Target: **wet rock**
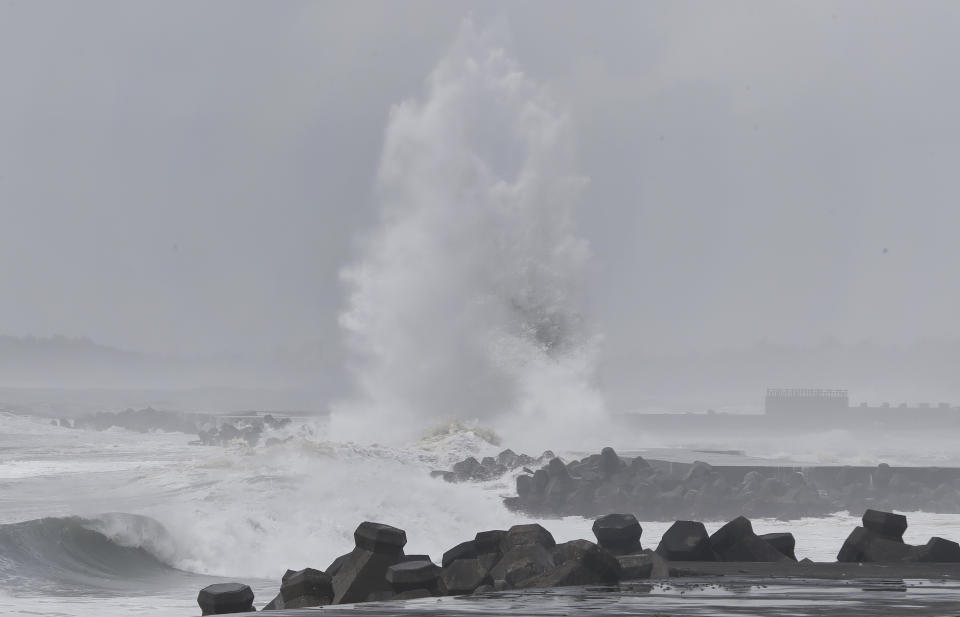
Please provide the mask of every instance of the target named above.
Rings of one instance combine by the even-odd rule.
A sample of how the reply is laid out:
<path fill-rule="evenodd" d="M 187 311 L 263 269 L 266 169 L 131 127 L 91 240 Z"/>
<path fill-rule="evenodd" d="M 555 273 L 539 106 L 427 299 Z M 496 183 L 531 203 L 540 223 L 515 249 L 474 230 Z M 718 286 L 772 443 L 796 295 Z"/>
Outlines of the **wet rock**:
<path fill-rule="evenodd" d="M 430 595 L 439 595 L 439 588 L 440 568 L 428 560 L 420 560 L 416 561 L 405 561 L 389 567 L 386 574 L 386 579 L 390 584 L 395 594 L 416 590 L 425 590 Z"/>
<path fill-rule="evenodd" d="M 543 574 L 555 566 L 552 551 L 557 544 L 550 532 L 538 524 L 514 525 L 504 534 L 496 532 L 485 532 L 484 537 L 477 533 L 478 553 L 482 545 L 485 551 L 493 548 L 493 541 L 503 553 L 496 565 L 491 568 L 490 574 L 495 586 L 499 584 L 508 588 L 515 588 L 527 579 Z"/>
<path fill-rule="evenodd" d="M 620 471 L 621 468 L 625 466 L 623 462 L 612 447 L 606 447 L 601 450 L 600 457 L 599 467 L 602 475 L 606 477 L 614 474 Z"/>
<path fill-rule="evenodd" d="M 345 561 L 350 557 L 350 553 L 348 553 L 337 557 L 328 567 L 325 571 L 329 576 L 334 577 L 339 571 Z M 288 570 L 287 573 L 291 573 L 294 571 Z"/>
<path fill-rule="evenodd" d="M 442 557 L 442 566 L 446 567 L 455 561 L 461 559 L 469 559 L 477 557 L 477 547 L 476 540 L 471 540 L 460 543 L 444 553 Z"/>
<path fill-rule="evenodd" d="M 476 533 L 474 539 L 477 555 L 496 554 L 502 554 L 504 551 L 504 543 L 506 542 L 508 531 L 504 530 L 489 530 Z"/>
<path fill-rule="evenodd" d="M 785 561 L 789 558 L 754 533 L 751 522 L 747 518 L 740 516 L 721 527 L 710 538 L 711 546 L 721 561 L 734 562 L 770 562 Z"/>
<path fill-rule="evenodd" d="M 663 536 L 656 550 L 658 554 L 668 561 L 714 561 L 715 557 L 711 546 L 710 539 L 703 524 L 695 521 L 676 521 Z"/>
<path fill-rule="evenodd" d="M 617 558 L 621 566 L 621 580 L 654 579 L 661 579 L 670 577 L 669 566 L 662 556 L 649 549 L 639 554 L 618 556 Z"/>
<path fill-rule="evenodd" d="M 265 611 L 280 610 L 285 608 L 283 602 L 282 596 L 278 591 L 278 594 L 268 603 L 260 610 Z"/>
<path fill-rule="evenodd" d="M 203 615 L 212 615 L 247 612 L 253 611 L 254 594 L 249 586 L 239 583 L 220 583 L 207 586 L 199 592 L 197 601 Z"/>
<path fill-rule="evenodd" d="M 549 475 L 545 469 L 538 469 L 534 474 L 532 478 L 532 493 L 535 495 L 541 495 L 545 492 L 550 481 Z"/>
<path fill-rule="evenodd" d="M 539 524 L 526 524 L 522 525 L 515 525 L 509 529 L 502 541 L 502 545 L 509 550 L 521 547 L 537 545 L 547 549 L 551 549 L 555 547 L 556 543 L 551 533 Z"/>
<path fill-rule="evenodd" d="M 331 577 L 324 572 L 311 568 L 306 568 L 284 578 L 280 591 L 283 604 L 282 608 L 298 608 L 327 605 L 332 603 L 334 595 Z"/>
<path fill-rule="evenodd" d="M 405 531 L 386 525 L 369 522 L 363 522 L 354 533 L 356 548 L 343 559 L 333 577 L 334 603 L 340 604 L 366 601 L 370 594 L 378 592 L 393 592 L 386 578 L 386 574 L 389 567 L 400 563 L 403 555 L 403 547 L 407 541 Z"/>
<path fill-rule="evenodd" d="M 739 516 L 719 528 L 710 538 L 710 542 L 714 551 L 721 554 L 746 537 L 755 535 L 753 531 L 752 524 L 746 517 Z"/>
<path fill-rule="evenodd" d="M 593 532 L 601 546 L 615 555 L 635 554 L 642 551 L 640 540 L 642 533 L 642 528 L 634 515 L 630 514 L 609 514 L 597 519 L 592 526 Z"/>
<path fill-rule="evenodd" d="M 553 551 L 554 568 L 540 575 L 522 581 L 518 586 L 528 588 L 538 588 L 598 584 L 615 584 L 620 580 L 621 566 L 615 557 L 605 549 L 587 540 L 575 540 L 556 546 Z"/>
<path fill-rule="evenodd" d="M 454 464 L 452 470 L 456 477 L 461 480 L 469 480 L 481 465 L 474 457 L 468 457 L 468 458 Z"/>
<path fill-rule="evenodd" d="M 363 522 L 354 533 L 356 547 L 370 551 L 384 553 L 394 552 L 401 553 L 407 541 L 405 531 L 385 524 L 367 522 Z"/>
<path fill-rule="evenodd" d="M 903 534 L 907 527 L 907 521 L 906 516 L 892 513 L 869 509 L 862 515 L 863 527 L 880 536 L 887 539 L 899 542 L 903 542 Z"/>
<path fill-rule="evenodd" d="M 915 555 L 915 561 L 933 563 L 956 563 L 960 562 L 960 544 L 952 541 L 937 537 L 933 537 L 923 546 L 917 547 Z"/>
<path fill-rule="evenodd" d="M 481 586 L 493 586 L 493 580 L 491 576 L 491 569 L 501 557 L 497 554 L 489 554 L 469 559 L 458 559 L 443 568 L 441 574 L 441 579 L 446 592 L 453 595 L 471 594 Z"/>
<path fill-rule="evenodd" d="M 684 484 L 701 483 L 707 479 L 713 474 L 713 467 L 707 463 L 700 461 L 695 461 L 686 475 L 683 480 Z"/>
<path fill-rule="evenodd" d="M 772 533 L 759 535 L 759 538 L 765 541 L 782 554 L 786 556 L 790 559 L 796 561 L 795 549 L 796 541 L 792 533 Z"/>
<path fill-rule="evenodd" d="M 401 557 L 400 562 L 402 563 L 414 561 L 422 561 L 433 562 L 429 555 L 423 554 L 413 554 L 409 555 L 405 554 Z"/>
<path fill-rule="evenodd" d="M 554 568 L 555 564 L 552 553 L 552 546 L 548 549 L 541 544 L 534 544 L 519 545 L 505 552 L 490 572 L 490 576 L 494 583 L 495 588 L 507 589 L 520 587 L 526 580 L 542 575 Z"/>
<path fill-rule="evenodd" d="M 519 497 L 524 498 L 530 495 L 533 491 L 533 480 L 532 476 L 526 475 L 519 475 L 516 480 L 516 490 Z"/>
<path fill-rule="evenodd" d="M 845 563 L 865 563 L 870 562 L 881 563 L 898 562 L 908 560 L 913 556 L 915 548 L 898 541 L 889 539 L 863 527 L 856 527 L 847 538 L 837 556 L 837 561 Z"/>
<path fill-rule="evenodd" d="M 510 449 L 506 449 L 499 453 L 497 457 L 497 461 L 504 466 L 511 468 L 520 466 L 518 455 Z"/>

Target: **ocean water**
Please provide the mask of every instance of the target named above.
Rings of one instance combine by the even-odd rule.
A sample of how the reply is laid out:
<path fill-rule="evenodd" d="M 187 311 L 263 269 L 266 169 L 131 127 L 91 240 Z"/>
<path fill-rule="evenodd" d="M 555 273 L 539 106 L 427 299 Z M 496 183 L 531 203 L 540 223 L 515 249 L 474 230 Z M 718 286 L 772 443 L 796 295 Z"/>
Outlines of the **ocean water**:
<path fill-rule="evenodd" d="M 0 413 L 0 615 L 124 615 L 147 608 L 151 615 L 196 615 L 196 592 L 210 582 L 227 579 L 243 581 L 253 586 L 260 607 L 273 597 L 286 568 L 326 567 L 335 557 L 352 549 L 354 528 L 363 520 L 384 522 L 407 530 L 407 553 L 427 553 L 437 561 L 445 550 L 480 531 L 532 521 L 503 508 L 501 498 L 513 491 L 513 476 L 485 483 L 450 484 L 428 476 L 431 469 L 446 468 L 467 455 L 486 456 L 502 450 L 468 430 L 453 430 L 400 447 L 329 441 L 323 422 L 303 418 L 276 435 L 291 439 L 273 447 L 237 445 L 221 448 L 188 445 L 191 435 L 158 433 L 140 434 L 117 429 L 101 432 L 63 428 L 37 417 Z M 857 523 L 857 517 L 840 512 L 831 518 L 791 521 L 755 520 L 758 533 L 787 529 L 797 535 L 797 556 L 832 561 L 845 536 Z M 910 513 L 906 541 L 920 543 L 933 535 L 960 538 L 960 516 Z M 539 521 L 560 541 L 592 537 L 590 520 L 571 517 Z M 643 522 L 643 545 L 654 547 L 669 523 Z M 706 521 L 710 532 L 723 522 Z"/>

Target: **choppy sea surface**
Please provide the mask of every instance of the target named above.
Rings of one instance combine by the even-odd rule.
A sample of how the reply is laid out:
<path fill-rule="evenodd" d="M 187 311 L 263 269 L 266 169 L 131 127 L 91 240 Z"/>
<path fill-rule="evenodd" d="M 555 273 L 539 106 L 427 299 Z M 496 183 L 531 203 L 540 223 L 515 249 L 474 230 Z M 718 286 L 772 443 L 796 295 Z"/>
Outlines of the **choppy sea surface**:
<path fill-rule="evenodd" d="M 431 469 L 445 468 L 468 455 L 485 456 L 502 450 L 469 431 L 452 431 L 401 448 L 328 441 L 321 423 L 307 419 L 291 423 L 280 436 L 290 440 L 270 447 L 205 447 L 188 445 L 191 436 L 175 433 L 134 433 L 119 429 L 99 432 L 52 426 L 48 419 L 0 412 L 0 615 L 120 616 L 147 611 L 153 616 L 197 615 L 196 592 L 207 583 L 225 579 L 244 581 L 253 587 L 260 607 L 276 594 L 280 577 L 287 568 L 326 567 L 335 557 L 352 549 L 354 528 L 363 520 L 384 522 L 407 530 L 407 553 L 427 553 L 437 561 L 445 550 L 483 530 L 532 521 L 503 508 L 501 498 L 513 491 L 514 476 L 485 483 L 450 484 L 428 476 Z M 831 561 L 858 518 L 844 512 L 831 517 L 787 522 L 760 519 L 753 522 L 758 534 L 789 529 L 797 538 L 797 557 Z M 608 607 L 615 613 L 633 610 L 630 597 L 613 602 L 611 594 L 553 592 L 496 599 L 517 606 L 539 606 L 550 615 L 574 605 Z M 910 512 L 906 542 L 923 543 L 932 535 L 960 539 L 960 516 Z M 571 517 L 539 521 L 560 541 L 592 537 L 590 520 Z M 712 591 L 694 585 L 680 594 L 680 587 L 640 589 L 644 598 L 660 597 L 666 609 L 676 599 Z M 407 606 L 435 611 L 477 613 L 485 604 L 446 602 L 434 605 L 421 601 Z M 643 545 L 655 546 L 669 523 L 643 522 Z M 951 586 L 923 588 L 930 598 L 954 598 L 956 590 Z M 803 592 L 825 597 L 822 584 Z M 706 521 L 709 532 L 723 522 Z"/>

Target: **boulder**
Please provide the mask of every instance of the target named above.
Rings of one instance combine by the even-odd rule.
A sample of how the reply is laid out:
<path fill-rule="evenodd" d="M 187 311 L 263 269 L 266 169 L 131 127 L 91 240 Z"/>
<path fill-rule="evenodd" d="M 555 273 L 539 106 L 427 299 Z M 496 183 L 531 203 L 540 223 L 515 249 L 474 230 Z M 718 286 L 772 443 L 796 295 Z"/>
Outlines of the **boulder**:
<path fill-rule="evenodd" d="M 599 466 L 601 474 L 605 477 L 612 475 L 620 471 L 621 467 L 625 465 L 612 447 L 605 447 L 601 450 L 600 457 Z"/>
<path fill-rule="evenodd" d="M 547 548 L 537 542 L 512 548 L 504 553 L 489 573 L 496 589 L 516 588 L 528 579 L 542 575 L 555 567 L 552 551 L 553 547 Z"/>
<path fill-rule="evenodd" d="M 329 576 L 334 577 L 338 573 L 342 566 L 345 561 L 350 557 L 350 553 L 348 553 L 343 555 L 339 556 L 329 565 L 325 571 Z M 287 570 L 287 575 L 293 574 L 293 570 Z"/>
<path fill-rule="evenodd" d="M 509 529 L 502 541 L 501 545 L 509 550 L 527 546 L 537 545 L 547 549 L 552 549 L 557 545 L 551 533 L 540 525 L 534 524 L 515 525 Z"/>
<path fill-rule="evenodd" d="M 686 484 L 697 484 L 701 483 L 711 476 L 713 472 L 713 467 L 709 464 L 702 461 L 695 461 L 682 481 Z"/>
<path fill-rule="evenodd" d="M 354 534 L 356 547 L 370 551 L 384 553 L 391 552 L 402 553 L 403 548 L 407 541 L 405 531 L 385 524 L 366 522 L 360 524 Z"/>
<path fill-rule="evenodd" d="M 556 479 L 570 480 L 571 476 L 569 471 L 561 459 L 557 458 L 550 460 L 546 467 L 547 472 L 551 480 Z"/>
<path fill-rule="evenodd" d="M 899 542 L 903 542 L 903 534 L 907 527 L 907 521 L 906 516 L 892 513 L 884 512 L 869 509 L 862 515 L 863 527 L 880 536 L 887 539 Z"/>
<path fill-rule="evenodd" d="M 311 568 L 306 568 L 284 578 L 280 591 L 282 602 L 282 608 L 286 609 L 328 605 L 332 603 L 334 596 L 331 577 L 324 572 Z"/>
<path fill-rule="evenodd" d="M 282 595 L 278 592 L 276 596 L 261 609 L 261 611 L 281 610 L 285 608 L 283 602 Z"/>
<path fill-rule="evenodd" d="M 756 535 L 752 535 L 744 538 L 726 550 L 723 554 L 719 556 L 722 561 L 735 562 L 791 562 L 790 558 Z"/>
<path fill-rule="evenodd" d="M 654 579 L 662 579 L 670 577 L 669 567 L 665 559 L 652 550 L 647 550 L 642 553 L 633 555 L 625 555 L 617 557 L 621 567 L 621 580 Z"/>
<path fill-rule="evenodd" d="M 406 561 L 391 566 L 387 569 L 386 578 L 390 584 L 395 594 L 416 590 L 426 590 L 431 595 L 439 595 L 439 588 L 440 568 L 427 559 L 417 561 Z"/>
<path fill-rule="evenodd" d="M 471 540 L 460 543 L 444 553 L 442 559 L 442 566 L 446 567 L 455 561 L 461 559 L 471 559 L 477 557 L 477 549 L 476 540 Z"/>
<path fill-rule="evenodd" d="M 771 533 L 757 536 L 772 546 L 782 554 L 786 556 L 791 560 L 796 561 L 795 548 L 796 541 L 792 533 Z"/>
<path fill-rule="evenodd" d="M 528 475 L 519 475 L 516 479 L 516 490 L 519 497 L 526 497 L 532 493 L 534 489 L 533 477 Z"/>
<path fill-rule="evenodd" d="M 554 568 L 540 575 L 521 581 L 517 586 L 527 588 L 536 588 L 600 584 L 615 584 L 620 580 L 621 572 L 620 564 L 614 556 L 603 548 L 586 540 L 576 540 L 555 546 L 553 552 Z"/>
<path fill-rule="evenodd" d="M 916 561 L 922 562 L 945 563 L 956 563 L 960 562 L 960 544 L 952 541 L 937 537 L 932 537 L 926 545 L 917 547 L 915 555 Z"/>
<path fill-rule="evenodd" d="M 676 521 L 664 534 L 656 550 L 657 554 L 669 561 L 715 561 L 715 556 L 711 548 L 710 539 L 703 524 L 695 521 Z"/>
<path fill-rule="evenodd" d="M 504 543 L 506 540 L 508 532 L 505 530 L 490 530 L 478 532 L 474 539 L 477 555 L 494 554 L 500 554 L 504 552 Z"/>
<path fill-rule="evenodd" d="M 492 586 L 491 568 L 495 565 L 500 558 L 498 554 L 488 554 L 469 559 L 458 559 L 443 568 L 441 574 L 441 581 L 446 592 L 452 595 L 462 595 L 472 593 L 482 586 Z"/>
<path fill-rule="evenodd" d="M 356 548 L 343 558 L 333 577 L 334 604 L 361 602 L 366 601 L 371 594 L 393 592 L 386 578 L 388 568 L 401 562 L 406 536 L 404 531 L 387 525 L 368 522 L 363 522 L 354 533 Z"/>
<path fill-rule="evenodd" d="M 753 530 L 751 521 L 745 517 L 739 516 L 719 528 L 710 538 L 710 542 L 714 551 L 721 555 L 724 552 L 740 541 L 747 537 L 756 535 Z"/>
<path fill-rule="evenodd" d="M 520 457 L 510 449 L 507 449 L 498 454 L 497 459 L 498 463 L 505 466 L 505 467 L 512 468 L 519 466 L 520 462 Z"/>
<path fill-rule="evenodd" d="M 410 555 L 404 554 L 401 558 L 401 563 L 415 561 L 422 561 L 433 562 L 429 555 L 423 554 L 414 554 Z"/>
<path fill-rule="evenodd" d="M 710 538 L 711 547 L 720 560 L 728 562 L 767 562 L 788 561 L 789 558 L 754 533 L 751 522 L 747 518 L 740 516 L 721 527 Z"/>
<path fill-rule="evenodd" d="M 480 463 L 472 456 L 454 464 L 452 470 L 455 475 L 460 479 L 468 479 L 472 477 L 480 467 Z"/>
<path fill-rule="evenodd" d="M 197 601 L 203 615 L 213 615 L 235 613 L 250 612 L 254 610 L 253 606 L 254 594 L 249 586 L 241 583 L 219 583 L 210 585 L 202 589 L 198 594 Z"/>
<path fill-rule="evenodd" d="M 532 494 L 542 494 L 546 489 L 550 481 L 549 475 L 545 469 L 537 469 L 532 476 Z"/>
<path fill-rule="evenodd" d="M 600 545 L 614 555 L 634 554 L 641 552 L 640 538 L 642 534 L 642 528 L 634 515 L 630 514 L 609 514 L 597 519 L 594 523 L 592 529 Z"/>
<path fill-rule="evenodd" d="M 845 563 L 888 562 L 899 562 L 911 559 L 914 555 L 915 548 L 902 542 L 889 539 L 863 527 L 856 527 L 847 538 L 837 556 L 837 561 Z"/>

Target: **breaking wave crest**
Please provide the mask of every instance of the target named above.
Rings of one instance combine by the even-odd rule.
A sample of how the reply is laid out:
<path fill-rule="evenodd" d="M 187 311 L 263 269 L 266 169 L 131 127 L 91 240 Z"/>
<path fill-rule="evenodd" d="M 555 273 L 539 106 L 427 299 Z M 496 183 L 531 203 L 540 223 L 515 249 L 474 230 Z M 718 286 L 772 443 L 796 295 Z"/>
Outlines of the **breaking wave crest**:
<path fill-rule="evenodd" d="M 424 98 L 396 104 L 390 113 L 377 181 L 381 215 L 379 226 L 365 239 L 359 260 L 341 274 L 348 288 L 348 303 L 340 321 L 353 351 L 360 398 L 335 409 L 339 437 L 354 439 L 404 439 L 443 418 L 502 420 L 595 418 L 604 407 L 593 381 L 597 340 L 586 325 L 582 307 L 582 282 L 589 249 L 576 232 L 575 209 L 586 180 L 577 171 L 568 114 L 549 97 L 546 90 L 525 74 L 490 32 L 479 32 L 467 21 L 454 45 L 429 76 Z"/>
<path fill-rule="evenodd" d="M 66 592 L 71 588 L 112 590 L 134 583 L 167 578 L 180 573 L 168 564 L 174 557 L 171 540 L 162 525 L 151 518 L 130 514 L 106 514 L 95 518 L 53 517 L 0 525 L 0 579 L 5 586 Z"/>

